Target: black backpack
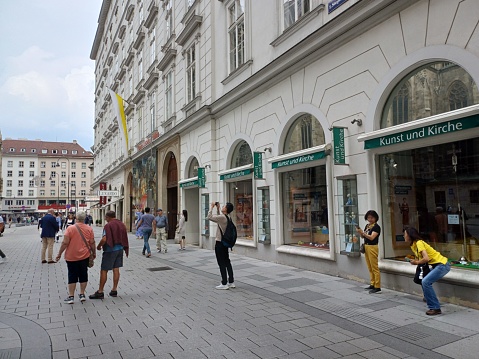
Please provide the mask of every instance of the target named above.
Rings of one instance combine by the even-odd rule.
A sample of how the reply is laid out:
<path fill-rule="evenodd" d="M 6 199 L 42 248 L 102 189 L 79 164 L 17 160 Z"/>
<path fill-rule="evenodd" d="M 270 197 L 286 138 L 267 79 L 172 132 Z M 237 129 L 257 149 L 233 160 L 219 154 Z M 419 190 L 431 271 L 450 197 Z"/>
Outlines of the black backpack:
<path fill-rule="evenodd" d="M 228 248 L 232 248 L 235 245 L 237 237 L 237 232 L 236 227 L 230 218 L 226 215 L 225 215 L 227 219 L 227 225 L 225 229 L 225 232 L 222 231 L 220 226 L 218 226 L 220 230 L 221 234 L 221 241 L 224 246 Z"/>

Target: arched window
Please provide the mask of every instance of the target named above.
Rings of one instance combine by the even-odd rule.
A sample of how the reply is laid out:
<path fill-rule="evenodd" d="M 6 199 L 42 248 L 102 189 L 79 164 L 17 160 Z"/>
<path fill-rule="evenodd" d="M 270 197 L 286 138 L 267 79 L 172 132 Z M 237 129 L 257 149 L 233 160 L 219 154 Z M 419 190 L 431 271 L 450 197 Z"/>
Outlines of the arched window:
<path fill-rule="evenodd" d="M 253 159 L 252 152 L 250 147 L 246 141 L 241 141 L 236 147 L 233 154 L 232 158 L 231 167 L 233 168 L 251 164 L 253 163 Z"/>
<path fill-rule="evenodd" d="M 384 108 L 381 120 L 381 128 L 385 128 L 436 115 L 460 108 L 475 104 L 479 104 L 479 94 L 477 86 L 471 76 L 460 66 L 452 62 L 440 61 L 427 64 L 416 69 L 403 78 L 391 92 Z"/>
<path fill-rule="evenodd" d="M 289 153 L 321 145 L 325 143 L 324 131 L 318 120 L 310 114 L 304 114 L 297 119 L 292 125 L 287 134 L 284 147 L 284 154 Z"/>
<path fill-rule="evenodd" d="M 196 157 L 194 157 L 191 162 L 189 166 L 188 173 L 188 178 L 190 178 L 198 176 L 198 171 L 199 163 Z"/>
<path fill-rule="evenodd" d="M 466 86 L 460 81 L 454 81 L 449 90 L 449 107 L 450 111 L 462 108 L 468 106 L 468 93 Z"/>

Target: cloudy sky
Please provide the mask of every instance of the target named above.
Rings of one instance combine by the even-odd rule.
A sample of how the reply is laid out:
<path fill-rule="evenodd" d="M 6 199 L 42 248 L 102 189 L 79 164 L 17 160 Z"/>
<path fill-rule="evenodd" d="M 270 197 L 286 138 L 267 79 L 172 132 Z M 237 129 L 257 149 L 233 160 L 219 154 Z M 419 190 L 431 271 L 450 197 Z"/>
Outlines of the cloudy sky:
<path fill-rule="evenodd" d="M 0 15 L 0 108 L 2 112 L 0 116 L 0 128 L 3 138 L 23 138 L 51 141 L 72 142 L 75 138 L 84 149 L 89 149 L 93 144 L 94 102 L 94 62 L 89 58 L 97 26 L 102 0 L 71 1 L 67 0 L 2 0 Z"/>

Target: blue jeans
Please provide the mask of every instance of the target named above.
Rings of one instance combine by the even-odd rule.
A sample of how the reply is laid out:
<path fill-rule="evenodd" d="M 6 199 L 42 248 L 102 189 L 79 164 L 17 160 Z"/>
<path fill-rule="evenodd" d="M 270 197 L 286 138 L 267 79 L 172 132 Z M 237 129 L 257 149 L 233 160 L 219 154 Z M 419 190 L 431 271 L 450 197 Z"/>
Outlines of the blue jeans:
<path fill-rule="evenodd" d="M 142 228 L 144 242 L 144 246 L 142 251 L 144 254 L 146 250 L 146 253 L 151 254 L 151 250 L 149 244 L 149 239 L 152 232 L 152 228 L 144 228 L 143 230 Z"/>
<path fill-rule="evenodd" d="M 427 305 L 429 309 L 440 309 L 440 304 L 438 299 L 432 286 L 433 282 L 434 283 L 446 275 L 450 270 L 450 264 L 449 262 L 445 264 L 440 264 L 435 267 L 426 277 L 422 279 L 422 287 L 425 299 L 426 299 Z"/>

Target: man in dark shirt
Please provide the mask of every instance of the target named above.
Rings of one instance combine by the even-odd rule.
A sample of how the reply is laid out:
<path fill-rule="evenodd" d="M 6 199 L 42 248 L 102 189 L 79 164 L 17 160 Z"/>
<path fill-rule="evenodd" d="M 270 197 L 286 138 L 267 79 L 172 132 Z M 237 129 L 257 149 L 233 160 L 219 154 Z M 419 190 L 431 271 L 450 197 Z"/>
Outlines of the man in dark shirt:
<path fill-rule="evenodd" d="M 59 226 L 56 219 L 54 215 L 54 209 L 51 208 L 46 215 L 42 219 L 41 224 L 42 232 L 41 230 L 42 246 L 41 259 L 42 263 L 47 263 L 46 256 L 46 251 L 48 247 L 48 264 L 57 263 L 53 259 L 53 247 L 55 239 L 56 234 L 59 230 Z"/>
<path fill-rule="evenodd" d="M 123 251 L 128 258 L 129 250 L 129 246 L 126 226 L 120 220 L 116 219 L 116 213 L 113 211 L 108 211 L 105 216 L 105 219 L 107 223 L 104 228 L 102 238 L 98 244 L 97 250 L 101 250 L 103 247 L 103 252 L 101 265 L 99 289 L 94 294 L 89 296 L 90 299 L 104 299 L 104 289 L 107 279 L 108 270 L 113 270 L 113 285 L 109 295 L 112 297 L 118 297 L 117 289 L 120 277 L 120 269 L 123 265 Z"/>

